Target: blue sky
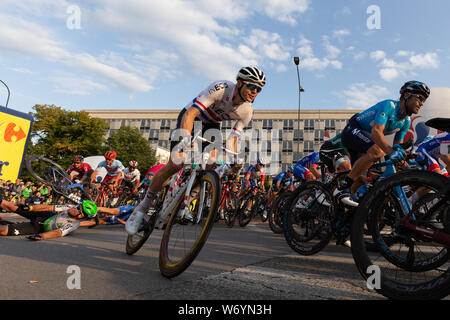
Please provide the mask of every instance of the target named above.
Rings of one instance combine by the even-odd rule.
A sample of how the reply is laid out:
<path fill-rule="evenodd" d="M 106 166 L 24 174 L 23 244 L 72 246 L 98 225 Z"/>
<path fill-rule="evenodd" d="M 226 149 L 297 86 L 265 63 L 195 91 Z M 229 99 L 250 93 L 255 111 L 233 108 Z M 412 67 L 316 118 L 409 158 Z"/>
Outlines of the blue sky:
<path fill-rule="evenodd" d="M 301 58 L 300 72 L 302 85 L 305 89 L 301 99 L 301 109 L 365 109 L 380 100 L 398 97 L 398 89 L 407 80 L 422 80 L 432 87 L 449 87 L 450 61 L 449 21 L 450 2 L 443 0 L 416 1 L 396 0 L 385 1 L 277 0 L 237 1 L 205 0 L 97 0 L 87 1 L 47 0 L 2 0 L 0 39 L 0 79 L 7 83 L 11 91 L 10 108 L 29 113 L 35 104 L 54 104 L 69 110 L 96 109 L 181 109 L 212 81 L 223 79 L 233 80 L 240 66 L 257 65 L 266 72 L 268 83 L 253 105 L 255 109 L 298 109 L 297 73 L 293 60 L 294 55 Z M 375 12 L 366 10 L 375 5 L 380 10 L 379 20 L 371 20 Z M 7 91 L 0 87 L 0 105 L 5 105 Z M 372 22 L 379 21 L 381 29 L 369 29 L 367 19 Z"/>

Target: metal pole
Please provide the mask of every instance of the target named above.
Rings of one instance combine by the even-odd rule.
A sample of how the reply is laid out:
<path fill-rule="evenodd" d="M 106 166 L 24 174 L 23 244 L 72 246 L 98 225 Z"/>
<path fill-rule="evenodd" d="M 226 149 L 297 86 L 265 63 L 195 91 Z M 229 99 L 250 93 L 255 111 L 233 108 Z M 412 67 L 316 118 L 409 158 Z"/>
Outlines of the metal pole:
<path fill-rule="evenodd" d="M 294 57 L 294 63 L 296 64 L 297 70 L 298 81 L 299 89 L 299 94 L 298 113 L 298 135 L 300 132 L 300 115 L 301 97 L 301 92 L 304 92 L 304 90 L 301 86 L 300 80 L 299 65 L 300 61 L 299 57 Z M 298 140 L 298 145 L 297 152 L 300 153 L 300 143 Z"/>

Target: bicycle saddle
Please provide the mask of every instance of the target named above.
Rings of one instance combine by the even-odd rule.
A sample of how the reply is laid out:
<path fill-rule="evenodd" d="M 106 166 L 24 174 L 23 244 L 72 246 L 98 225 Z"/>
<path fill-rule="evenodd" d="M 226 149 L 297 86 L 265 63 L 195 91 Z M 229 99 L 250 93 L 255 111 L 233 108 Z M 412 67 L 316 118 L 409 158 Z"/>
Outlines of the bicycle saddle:
<path fill-rule="evenodd" d="M 447 132 L 450 132 L 450 118 L 434 118 L 425 122 L 426 125 L 435 129 Z"/>

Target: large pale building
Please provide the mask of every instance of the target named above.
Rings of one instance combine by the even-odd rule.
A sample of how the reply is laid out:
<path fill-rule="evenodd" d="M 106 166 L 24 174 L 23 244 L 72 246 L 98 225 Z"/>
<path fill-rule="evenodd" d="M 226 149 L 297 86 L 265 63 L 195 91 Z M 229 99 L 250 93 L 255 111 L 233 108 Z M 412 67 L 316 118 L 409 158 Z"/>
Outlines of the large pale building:
<path fill-rule="evenodd" d="M 350 118 L 361 110 L 300 110 L 300 118 L 297 110 L 254 110 L 253 119 L 247 127 L 244 134 L 247 148 L 254 149 L 252 137 L 261 138 L 264 131 L 268 132 L 266 141 L 257 140 L 261 149 L 273 155 L 277 155 L 282 169 L 285 170 L 287 166 L 293 164 L 304 155 L 318 150 L 327 137 L 332 137 L 341 132 Z M 139 129 L 143 137 L 147 139 L 154 150 L 161 149 L 170 149 L 170 131 L 175 128 L 179 110 L 86 110 L 91 116 L 106 120 L 109 124 L 108 136 L 111 132 L 119 130 L 121 126 L 129 126 Z M 230 120 L 222 122 L 222 133 L 225 140 L 235 121 Z M 247 162 L 252 162 L 257 159 L 248 159 Z"/>

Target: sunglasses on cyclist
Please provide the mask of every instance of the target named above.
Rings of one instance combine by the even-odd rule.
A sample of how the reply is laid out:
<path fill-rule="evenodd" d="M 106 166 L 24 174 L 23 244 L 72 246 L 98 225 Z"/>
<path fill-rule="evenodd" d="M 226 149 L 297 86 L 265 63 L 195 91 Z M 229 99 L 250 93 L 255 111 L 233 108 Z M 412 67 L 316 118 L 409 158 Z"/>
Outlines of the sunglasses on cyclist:
<path fill-rule="evenodd" d="M 417 94 L 410 94 L 415 97 L 416 100 L 423 104 L 426 100 L 427 99 Z"/>
<path fill-rule="evenodd" d="M 262 87 L 259 86 L 252 83 L 243 81 L 243 83 L 245 83 L 248 89 L 254 91 L 252 90 L 256 90 L 258 93 L 262 91 Z"/>

